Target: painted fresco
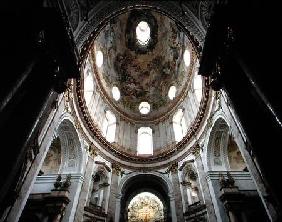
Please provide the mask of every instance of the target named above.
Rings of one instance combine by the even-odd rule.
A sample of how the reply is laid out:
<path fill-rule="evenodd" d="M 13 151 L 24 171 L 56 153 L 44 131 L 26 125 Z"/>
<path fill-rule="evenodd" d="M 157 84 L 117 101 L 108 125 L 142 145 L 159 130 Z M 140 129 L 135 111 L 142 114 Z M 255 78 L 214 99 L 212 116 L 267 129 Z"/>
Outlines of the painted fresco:
<path fill-rule="evenodd" d="M 121 92 L 121 98 L 118 102 L 118 105 L 126 110 L 137 113 L 140 102 L 145 101 L 150 103 L 152 111 L 158 112 L 161 107 L 164 107 L 171 102 L 168 97 L 168 91 L 171 84 L 176 85 L 178 94 L 182 90 L 185 82 L 188 78 L 188 72 L 191 67 L 185 67 L 182 56 L 185 49 L 191 47 L 187 37 L 183 33 L 179 31 L 175 23 L 167 17 L 154 12 L 153 15 L 156 19 L 158 24 L 158 37 L 157 42 L 153 49 L 143 54 L 138 53 L 134 50 L 130 50 L 126 45 L 127 40 L 125 34 L 128 14 L 123 14 L 110 22 L 101 32 L 95 41 L 93 51 L 101 50 L 104 56 L 104 62 L 101 68 L 98 68 L 98 72 L 106 91 L 111 95 L 111 88 L 116 85 Z M 152 29 L 155 27 L 149 27 Z"/>

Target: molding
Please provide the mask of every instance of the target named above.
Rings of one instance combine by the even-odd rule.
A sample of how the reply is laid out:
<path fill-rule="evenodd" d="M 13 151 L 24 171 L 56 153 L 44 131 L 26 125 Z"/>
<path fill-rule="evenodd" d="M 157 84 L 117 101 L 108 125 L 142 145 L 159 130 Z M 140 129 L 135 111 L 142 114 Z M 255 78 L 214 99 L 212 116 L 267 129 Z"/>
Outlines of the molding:
<path fill-rule="evenodd" d="M 222 175 L 226 177 L 227 177 L 227 172 L 229 172 L 235 180 L 248 180 L 253 181 L 251 176 L 250 173 L 251 172 L 237 171 L 208 171 L 206 177 L 207 181 L 215 180 L 219 180 L 221 178 L 221 174 Z"/>
<path fill-rule="evenodd" d="M 157 162 L 161 160 L 167 159 L 177 152 L 184 149 L 187 143 L 194 137 L 200 126 L 205 115 L 206 110 L 208 103 L 210 95 L 209 82 L 207 78 L 206 78 L 203 98 L 201 102 L 199 110 L 186 135 L 182 140 L 173 146 L 169 149 L 165 149 L 156 155 L 148 157 L 142 157 L 131 154 L 125 151 L 125 148 L 117 144 L 109 143 L 103 136 L 100 130 L 98 125 L 95 123 L 91 117 L 87 107 L 83 98 L 82 91 L 80 87 L 80 80 L 77 80 L 74 84 L 75 89 L 76 93 L 74 97 L 74 102 L 78 105 L 79 109 L 77 115 L 80 115 L 87 128 L 92 136 L 96 138 L 98 143 L 106 150 L 111 153 L 115 156 L 125 159 L 130 162 L 137 162 L 141 163 L 148 162 Z"/>

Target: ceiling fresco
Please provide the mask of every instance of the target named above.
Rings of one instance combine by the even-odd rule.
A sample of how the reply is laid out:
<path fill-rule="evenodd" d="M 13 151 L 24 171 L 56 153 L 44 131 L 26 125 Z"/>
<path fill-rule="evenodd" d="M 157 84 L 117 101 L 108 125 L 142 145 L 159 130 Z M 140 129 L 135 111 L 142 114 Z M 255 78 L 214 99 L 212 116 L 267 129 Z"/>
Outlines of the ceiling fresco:
<path fill-rule="evenodd" d="M 93 45 L 92 52 L 93 58 L 98 51 L 102 51 L 104 59 L 104 64 L 100 67 L 95 66 L 96 74 L 96 78 L 99 78 L 104 91 L 108 94 L 109 98 L 112 98 L 111 91 L 114 86 L 118 87 L 121 93 L 121 97 L 118 102 L 112 101 L 127 114 L 136 114 L 140 115 L 138 108 L 139 104 L 144 101 L 151 105 L 151 112 L 147 115 L 152 115 L 165 112 L 169 106 L 173 103 L 168 97 L 168 92 L 171 85 L 175 85 L 177 89 L 176 96 L 180 94 L 184 88 L 185 84 L 190 79 L 191 73 L 195 58 L 193 48 L 185 34 L 179 30 L 174 21 L 167 17 L 156 12 L 150 12 L 150 15 L 145 13 L 139 18 L 134 18 L 137 22 L 130 23 L 130 28 L 128 28 L 129 21 L 132 21 L 132 14 L 129 12 L 115 18 L 110 22 L 104 28 L 97 37 Z M 153 34 L 150 39 L 147 48 L 136 43 L 128 45 L 134 35 L 138 22 L 143 21 L 148 22 Z M 190 66 L 186 67 L 183 61 L 183 54 L 186 48 L 191 52 L 191 61 Z M 95 58 L 91 59 L 95 62 Z M 152 20 L 156 22 L 149 22 Z M 142 52 L 140 54 L 140 47 Z"/>
<path fill-rule="evenodd" d="M 192 110 L 196 116 L 191 116 L 191 121 L 188 132 L 179 143 L 168 144 L 162 144 L 157 140 L 164 134 L 169 134 L 168 130 L 161 133 L 162 129 L 170 127 L 170 120 L 177 109 L 192 105 L 194 100 L 193 93 L 195 92 L 193 87 L 194 75 L 198 68 L 197 62 L 204 38 L 204 32 L 198 24 L 196 18 L 185 13 L 186 23 L 174 16 L 182 13 L 169 5 L 169 9 L 164 7 L 162 1 L 162 7 L 145 7 L 138 5 L 131 7 L 123 8 L 119 6 L 120 11 L 115 11 L 106 15 L 106 10 L 103 10 L 103 17 L 97 12 L 78 35 L 77 41 L 81 47 L 81 58 L 80 63 L 82 68 L 90 64 L 92 80 L 95 86 L 89 105 L 85 102 L 85 77 L 83 71 L 80 79 L 76 80 L 72 86 L 75 93 L 74 100 L 79 109 L 79 115 L 85 122 L 86 129 L 90 134 L 84 136 L 92 141 L 92 136 L 97 143 L 97 150 L 102 150 L 102 155 L 115 163 L 116 159 L 124 161 L 126 166 L 139 170 L 139 164 L 148 168 L 154 169 L 168 164 L 171 158 L 182 152 L 186 154 L 193 152 L 196 146 L 187 146 L 192 140 L 195 134 L 203 124 L 207 108 L 210 104 L 211 91 L 209 87 L 209 81 L 206 77 L 203 82 L 203 95 L 198 109 Z M 154 128 L 153 131 L 156 147 L 153 155 L 144 157 L 136 155 L 136 145 L 128 143 L 127 139 L 137 136 L 137 128 L 143 126 Z M 109 110 L 116 116 L 118 132 L 130 132 L 130 136 L 124 133 L 116 134 L 117 140 L 111 144 L 101 133 L 100 124 L 103 120 L 102 111 Z M 143 21 L 149 24 L 150 32 L 150 39 L 144 38 L 145 43 L 139 41 L 136 27 Z M 140 114 L 139 105 L 143 102 L 149 102 L 149 113 Z M 175 96 L 167 96 L 171 86 L 176 86 Z M 185 50 L 189 51 L 190 63 L 185 60 Z M 118 93 L 113 93 L 113 87 L 118 87 Z M 154 5 L 155 1 L 149 2 Z"/>

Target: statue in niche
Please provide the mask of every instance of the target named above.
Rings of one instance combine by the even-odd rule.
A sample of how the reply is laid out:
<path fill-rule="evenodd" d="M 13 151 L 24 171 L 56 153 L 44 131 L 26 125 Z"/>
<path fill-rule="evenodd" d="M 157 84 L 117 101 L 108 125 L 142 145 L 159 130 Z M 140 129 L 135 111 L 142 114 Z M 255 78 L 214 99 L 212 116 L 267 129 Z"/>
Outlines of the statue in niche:
<path fill-rule="evenodd" d="M 90 204 L 94 206 L 98 206 L 99 196 L 99 190 L 100 186 L 99 186 L 101 179 L 100 175 L 97 172 L 96 174 L 92 176 L 93 184 L 92 191 L 90 199 Z"/>

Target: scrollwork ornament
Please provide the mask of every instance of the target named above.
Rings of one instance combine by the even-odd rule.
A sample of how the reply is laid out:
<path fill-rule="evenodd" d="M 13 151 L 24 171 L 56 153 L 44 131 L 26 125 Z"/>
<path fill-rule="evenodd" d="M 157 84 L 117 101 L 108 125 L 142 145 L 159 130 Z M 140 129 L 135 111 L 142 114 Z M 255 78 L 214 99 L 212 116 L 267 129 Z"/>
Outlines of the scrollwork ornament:
<path fill-rule="evenodd" d="M 197 144 L 194 148 L 192 152 L 192 154 L 196 157 L 194 158 L 198 158 L 200 156 L 201 148 L 199 144 Z"/>
<path fill-rule="evenodd" d="M 64 99 L 65 111 L 69 113 L 71 113 L 70 105 L 71 95 L 71 89 L 70 91 L 69 86 L 64 93 Z"/>
<path fill-rule="evenodd" d="M 89 154 L 93 159 L 98 155 L 97 150 L 98 149 L 94 146 L 93 142 L 91 145 L 90 143 L 89 150 Z"/>
<path fill-rule="evenodd" d="M 121 172 L 121 168 L 118 164 L 114 163 L 112 165 L 112 173 L 118 176 L 119 176 Z"/>
<path fill-rule="evenodd" d="M 168 172 L 175 173 L 177 173 L 178 169 L 178 162 L 175 162 L 171 163 L 171 164 L 168 169 Z"/>
<path fill-rule="evenodd" d="M 191 182 L 187 181 L 183 181 L 179 183 L 181 184 L 181 185 L 185 187 L 191 187 Z"/>

